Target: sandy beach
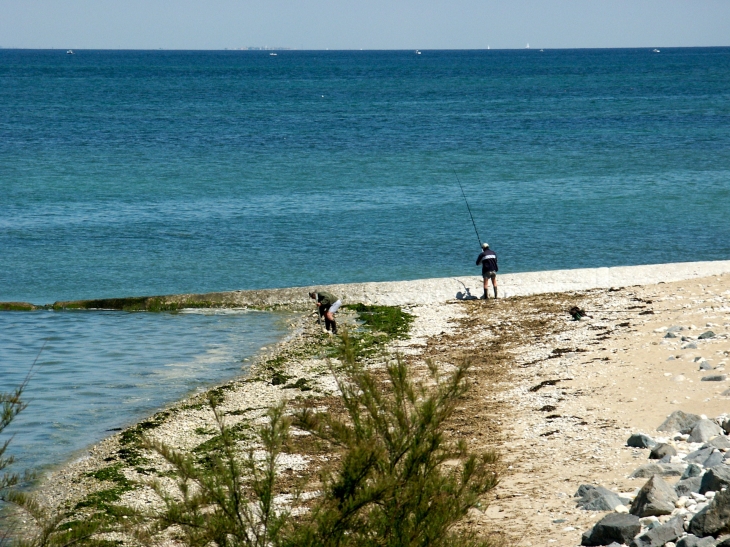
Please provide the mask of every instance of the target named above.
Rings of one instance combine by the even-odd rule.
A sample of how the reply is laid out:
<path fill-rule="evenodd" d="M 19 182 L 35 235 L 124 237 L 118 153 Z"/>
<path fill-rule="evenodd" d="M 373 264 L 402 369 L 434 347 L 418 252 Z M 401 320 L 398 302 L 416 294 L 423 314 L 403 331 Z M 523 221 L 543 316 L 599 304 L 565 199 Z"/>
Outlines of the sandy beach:
<path fill-rule="evenodd" d="M 579 509 L 573 496 L 581 484 L 601 485 L 620 493 L 634 493 L 647 479 L 628 479 L 632 471 L 648 461 L 648 451 L 625 446 L 630 434 L 641 432 L 685 450 L 686 444 L 654 429 L 675 409 L 713 418 L 730 410 L 729 384 L 724 373 L 730 353 L 730 261 L 501 275 L 499 279 L 502 299 L 483 301 L 470 299 L 482 291 L 477 277 L 330 286 L 346 303 L 397 304 L 416 317 L 407 340 L 395 341 L 388 351 L 403 355 L 416 375 L 425 370 L 427 358 L 445 370 L 461 359 L 470 360 L 472 387 L 458 411 L 448 435 L 465 440 L 474 449 L 497 449 L 504 460 L 501 482 L 483 510 L 472 510 L 468 524 L 487 536 L 502 538 L 507 545 L 580 545 L 581 535 L 606 513 Z M 286 399 L 292 408 L 317 397 L 317 407 L 336 408 L 338 392 L 327 358 L 315 349 L 327 340 L 310 314 L 302 313 L 282 346 L 263 352 L 249 375 L 218 388 L 222 410 L 230 424 L 259 424 L 269 406 Z M 144 433 L 184 451 L 195 451 L 214 436 L 212 414 L 199 397 L 181 402 L 143 422 L 90 448 L 87 456 L 48 475 L 39 491 L 48 505 L 71 508 L 94 492 L 110 487 L 91 475 L 111 462 L 123 463 L 123 474 L 138 485 L 166 468 L 159 458 L 146 454 L 150 462 L 140 466 L 118 457 L 129 432 Z M 305 288 L 164 297 L 170 300 L 198 297 L 222 305 L 305 308 L 307 304 Z M 310 474 L 329 459 L 323 454 L 291 452 L 281 465 L 292 478 Z M 134 506 L 154 506 L 156 501 L 150 488 L 138 486 L 122 494 L 121 502 Z M 567 311 L 577 305 L 591 316 L 576 322 Z M 354 327 L 354 313 L 342 311 L 341 324 Z M 682 327 L 681 337 L 664 338 L 671 327 Z M 384 356 L 368 364 L 376 368 L 388 357 Z M 286 382 L 271 381 L 278 374 L 285 374 Z M 710 330 L 713 337 L 697 338 Z M 702 381 L 712 374 L 717 380 Z"/>

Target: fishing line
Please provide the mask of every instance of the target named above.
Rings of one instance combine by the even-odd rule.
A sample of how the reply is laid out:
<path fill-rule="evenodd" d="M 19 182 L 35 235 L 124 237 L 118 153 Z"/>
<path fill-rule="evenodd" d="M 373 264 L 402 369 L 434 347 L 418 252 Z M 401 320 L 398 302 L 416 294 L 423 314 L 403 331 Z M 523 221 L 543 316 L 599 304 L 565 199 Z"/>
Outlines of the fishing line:
<path fill-rule="evenodd" d="M 479 236 L 477 229 L 468 201 L 466 197 L 458 176 L 454 168 L 453 170 L 454 174 L 461 190 L 461 192 L 467 207 L 474 229 L 480 246 L 481 246 L 482 242 Z"/>

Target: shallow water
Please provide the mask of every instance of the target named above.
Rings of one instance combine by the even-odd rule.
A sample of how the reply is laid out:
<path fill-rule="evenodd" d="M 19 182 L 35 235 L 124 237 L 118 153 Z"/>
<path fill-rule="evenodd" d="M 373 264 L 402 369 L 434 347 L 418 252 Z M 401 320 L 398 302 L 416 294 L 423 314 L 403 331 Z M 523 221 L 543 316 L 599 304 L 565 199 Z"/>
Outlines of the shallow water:
<path fill-rule="evenodd" d="M 61 462 L 80 450 L 110 434 L 110 430 L 124 427 L 187 395 L 243 373 L 247 367 L 246 360 L 257 353 L 261 347 L 277 342 L 286 332 L 288 314 L 235 311 L 165 313 L 85 312 L 62 312 L 43 311 L 28 313 L 0 313 L 0 391 L 10 391 L 30 373 L 27 389 L 23 397 L 29 405 L 6 431 L 14 435 L 9 452 L 20 458 L 11 470 L 38 469 Z M 37 364 L 30 370 L 37 356 Z"/>

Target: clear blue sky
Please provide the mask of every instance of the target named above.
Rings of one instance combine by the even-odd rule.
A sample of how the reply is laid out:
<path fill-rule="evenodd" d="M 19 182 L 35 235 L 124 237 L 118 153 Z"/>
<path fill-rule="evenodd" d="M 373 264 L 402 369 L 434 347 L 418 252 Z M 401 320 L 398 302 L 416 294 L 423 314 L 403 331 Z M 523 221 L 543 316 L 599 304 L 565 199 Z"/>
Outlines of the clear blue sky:
<path fill-rule="evenodd" d="M 730 46 L 730 0 L 326 0 L 208 0 L 0 0 L 0 48 L 221 49 L 254 46 L 274 46 L 301 49 L 403 49 L 523 48 L 529 43 L 532 48 L 712 46 Z"/>

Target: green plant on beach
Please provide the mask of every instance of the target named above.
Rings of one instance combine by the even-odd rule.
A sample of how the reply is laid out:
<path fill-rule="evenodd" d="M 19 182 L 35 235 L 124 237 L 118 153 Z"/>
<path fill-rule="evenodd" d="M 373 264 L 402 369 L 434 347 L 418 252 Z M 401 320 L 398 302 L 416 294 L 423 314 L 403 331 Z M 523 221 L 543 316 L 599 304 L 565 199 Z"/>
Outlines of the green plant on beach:
<path fill-rule="evenodd" d="M 276 461 L 281 453 L 288 434 L 289 419 L 284 416 L 283 406 L 272 407 L 268 413 L 269 422 L 258 431 L 265 455 L 261 461 L 251 449 L 242 460 L 238 455 L 236 445 L 236 434 L 224 423 L 222 414 L 218 410 L 214 398 L 210 401 L 219 429 L 217 452 L 211 455 L 207 466 L 199 466 L 191 455 L 172 450 L 163 443 L 148 440 L 145 446 L 163 457 L 176 470 L 178 493 L 172 494 L 156 480 L 150 484 L 162 500 L 165 508 L 160 511 L 132 513 L 135 526 L 132 533 L 144 545 L 150 545 L 158 532 L 172 529 L 185 546 L 198 547 L 213 545 L 226 546 L 264 547 L 281 544 L 282 533 L 288 520 L 288 512 L 275 509 L 274 496 L 277 480 Z"/>
<path fill-rule="evenodd" d="M 365 546 L 410 547 L 422 546 L 487 547 L 490 543 L 459 532 L 459 524 L 470 508 L 478 507 L 485 494 L 497 484 L 496 453 L 472 454 L 463 442 L 448 441 L 444 432 L 457 404 L 466 391 L 468 364 L 459 365 L 454 373 L 443 378 L 430 366 L 431 389 L 413 380 L 404 361 L 398 357 L 387 366 L 384 378 L 362 367 L 357 350 L 346 332 L 342 337 L 340 357 L 344 365 L 336 374 L 346 410 L 342 416 L 305 409 L 288 418 L 282 405 L 268 410 L 268 423 L 257 431 L 260 452 L 249 451 L 242 457 L 237 447 L 238 437 L 234 427 L 226 425 L 213 397 L 209 402 L 217 421 L 219 434 L 214 438 L 215 448 L 203 463 L 192 454 L 178 452 L 159 442 L 147 440 L 145 446 L 162 456 L 173 468 L 177 481 L 174 491 L 159 482 L 150 483 L 164 504 L 161 510 L 127 513 L 133 534 L 142 545 L 150 545 L 161 532 L 171 533 L 186 546 L 305 547 Z M 335 464 L 322 472 L 317 488 L 320 492 L 304 515 L 293 518 L 284 506 L 275 504 L 276 495 L 283 492 L 276 462 L 285 451 L 291 425 L 311 433 L 332 448 Z M 300 502 L 295 495 L 293 506 Z"/>
<path fill-rule="evenodd" d="M 350 546 L 395 547 L 489 545 L 485 542 L 470 539 L 455 529 L 470 508 L 478 506 L 483 496 L 497 484 L 495 453 L 471 454 L 463 441 L 452 443 L 445 438 L 444 429 L 457 403 L 468 388 L 465 380 L 469 365 L 463 362 L 448 378 L 440 378 L 435 367 L 429 366 L 436 388 L 428 389 L 412 380 L 405 362 L 399 357 L 386 366 L 386 378 L 378 378 L 359 364 L 346 333 L 341 348 L 341 357 L 346 367 L 338 382 L 346 411 L 342 417 L 306 409 L 297 414 L 294 424 L 333 446 L 342 455 L 339 465 L 323 474 L 324 493 L 311 511 L 310 518 L 292 532 L 287 544 L 311 547 Z"/>

